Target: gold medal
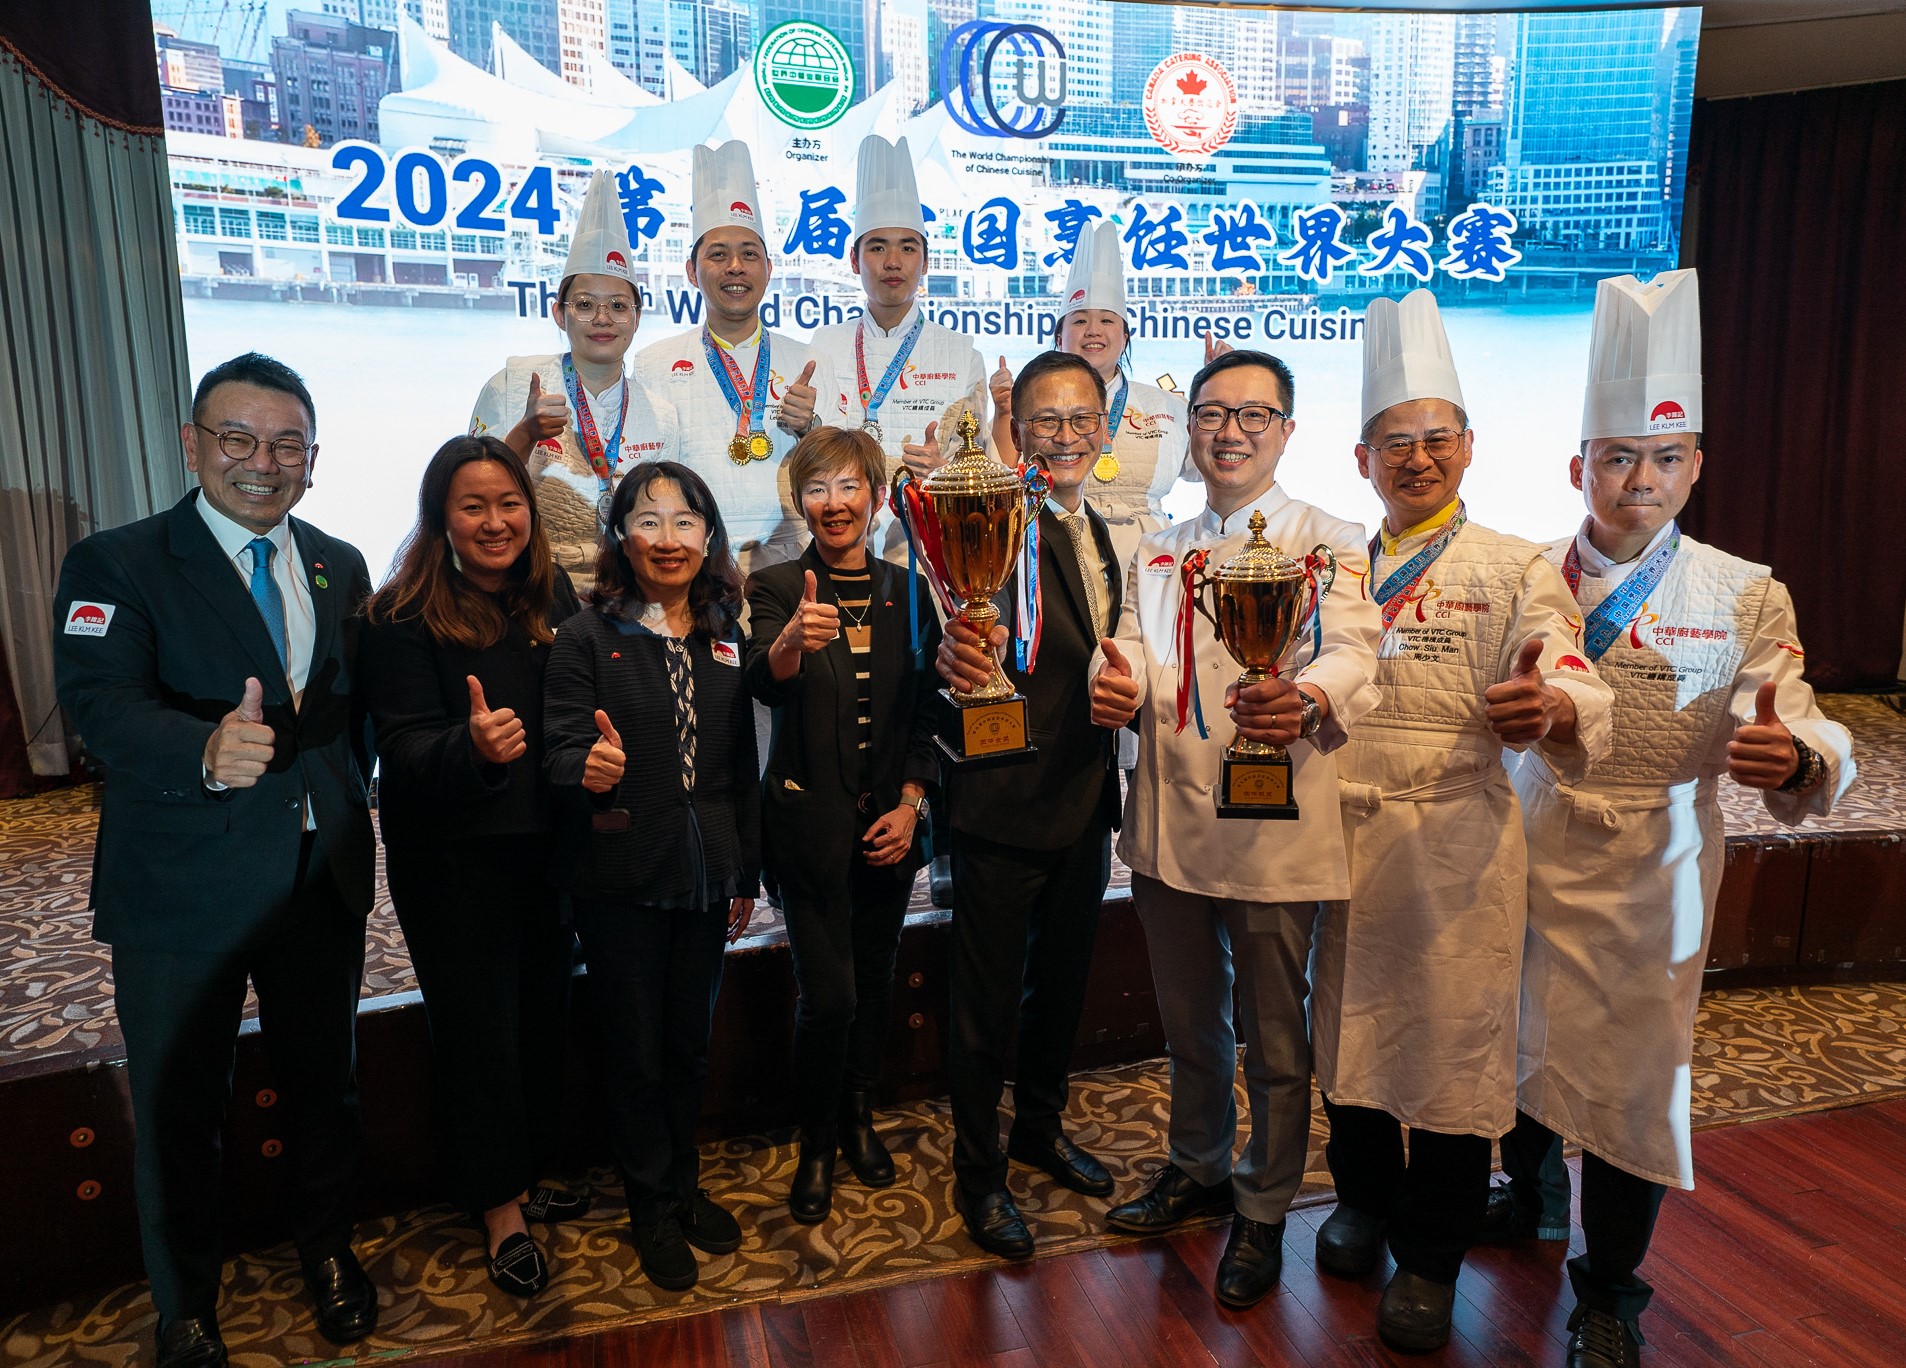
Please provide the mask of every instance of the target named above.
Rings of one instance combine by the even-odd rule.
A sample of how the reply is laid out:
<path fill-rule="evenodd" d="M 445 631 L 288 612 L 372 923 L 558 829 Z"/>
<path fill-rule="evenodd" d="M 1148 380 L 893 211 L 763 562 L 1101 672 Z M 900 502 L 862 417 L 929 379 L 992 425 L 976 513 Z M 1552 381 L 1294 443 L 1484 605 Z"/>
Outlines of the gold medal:
<path fill-rule="evenodd" d="M 748 438 L 738 433 L 733 437 L 728 445 L 728 453 L 732 462 L 741 466 L 747 465 L 750 460 L 750 444 Z"/>
<path fill-rule="evenodd" d="M 1102 483 L 1109 483 L 1116 479 L 1120 471 L 1120 463 L 1112 453 L 1107 451 L 1098 458 L 1093 468 L 1093 476 Z"/>
<path fill-rule="evenodd" d="M 753 432 L 747 440 L 747 447 L 748 459 L 757 460 L 766 460 L 772 453 L 772 442 L 765 432 Z"/>

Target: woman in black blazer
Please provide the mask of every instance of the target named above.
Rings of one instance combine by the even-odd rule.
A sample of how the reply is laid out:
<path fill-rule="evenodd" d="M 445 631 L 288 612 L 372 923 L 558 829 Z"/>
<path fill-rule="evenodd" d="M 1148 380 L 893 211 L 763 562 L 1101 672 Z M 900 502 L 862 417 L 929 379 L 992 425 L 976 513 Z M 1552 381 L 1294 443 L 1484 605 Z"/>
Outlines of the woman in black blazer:
<path fill-rule="evenodd" d="M 434 1081 L 456 1199 L 483 1221 L 492 1280 L 510 1293 L 531 1296 L 545 1285 L 548 1272 L 524 1221 L 579 1217 L 588 1201 L 532 1182 L 557 1105 L 574 937 L 563 923 L 548 877 L 554 838 L 554 805 L 541 777 L 543 676 L 556 626 L 577 607 L 568 579 L 553 563 L 522 460 L 495 438 L 457 437 L 439 448 L 422 476 L 417 519 L 391 580 L 369 601 L 359 654 L 360 684 L 373 721 L 380 764 L 379 810 L 392 898 L 415 967 L 430 1029 Z"/>
<path fill-rule="evenodd" d="M 764 856 L 785 911 L 799 992 L 792 1054 L 802 1149 L 788 1204 L 796 1220 L 816 1224 L 828 1215 L 837 1148 L 862 1183 L 881 1188 L 895 1181 L 892 1161 L 872 1128 L 871 1101 L 883 1059 L 895 956 L 906 906 L 921 858 L 921 808 L 938 775 L 928 711 L 937 680 L 929 666 L 938 645 L 937 620 L 922 588 L 903 571 L 869 554 L 869 531 L 884 496 L 885 461 L 879 445 L 863 431 L 821 427 L 805 436 L 788 457 L 789 478 L 813 537 L 801 558 L 755 572 L 748 588 L 752 631 L 746 674 L 753 696 L 774 709 L 773 744 L 763 783 Z M 917 650 L 912 639 L 915 620 L 923 637 Z"/>
<path fill-rule="evenodd" d="M 743 684 L 740 581 L 724 526 L 706 483 L 685 465 L 657 460 L 632 467 L 617 486 L 599 550 L 591 605 L 561 625 L 545 681 L 546 773 L 567 804 L 561 878 L 569 893 L 588 971 L 588 995 L 597 1021 L 605 1111 L 644 1273 L 659 1287 L 681 1291 L 698 1279 L 695 1250 L 722 1255 L 740 1246 L 740 1225 L 698 1188 L 695 1137 L 707 1075 L 707 1050 L 726 944 L 744 931 L 759 887 L 759 786 L 752 703 Z"/>

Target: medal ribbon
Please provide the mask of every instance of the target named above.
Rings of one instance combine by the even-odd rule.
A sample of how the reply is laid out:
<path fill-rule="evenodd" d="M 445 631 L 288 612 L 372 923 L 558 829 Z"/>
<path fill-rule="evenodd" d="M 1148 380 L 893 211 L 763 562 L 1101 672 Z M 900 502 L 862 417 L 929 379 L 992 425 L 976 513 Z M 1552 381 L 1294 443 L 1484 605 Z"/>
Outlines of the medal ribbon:
<path fill-rule="evenodd" d="M 737 416 L 736 434 L 764 433 L 768 390 L 768 379 L 771 372 L 770 335 L 764 327 L 760 331 L 760 340 L 751 383 L 744 380 L 729 350 L 717 344 L 708 325 L 703 325 L 702 338 L 709 364 L 729 406 Z M 745 401 L 740 394 L 745 384 L 751 391 Z"/>
<path fill-rule="evenodd" d="M 912 326 L 905 335 L 876 388 L 870 388 L 864 350 L 864 320 L 855 326 L 855 353 L 857 380 L 865 423 L 877 423 L 880 408 L 902 371 L 923 331 L 926 319 L 922 310 Z"/>
<path fill-rule="evenodd" d="M 1412 599 L 1412 595 L 1429 568 L 1444 552 L 1466 521 L 1466 506 L 1459 503 L 1457 511 L 1439 535 L 1384 580 L 1375 591 L 1375 600 L 1381 608 L 1384 630 L 1388 631 L 1401 611 Z M 1381 545 L 1381 529 L 1371 540 L 1369 551 L 1372 569 L 1376 564 Z"/>
<path fill-rule="evenodd" d="M 1582 642 L 1591 661 L 1598 661 L 1644 604 L 1649 596 L 1662 580 L 1678 552 L 1680 537 L 1678 525 L 1671 525 L 1670 536 L 1596 608 L 1586 616 Z M 1578 595 L 1582 575 L 1578 542 L 1572 538 L 1562 569 L 1572 594 Z"/>
<path fill-rule="evenodd" d="M 1106 436 L 1101 455 L 1110 455 L 1126 409 L 1129 390 L 1129 379 L 1121 372 L 1118 391 L 1107 416 Z"/>
<path fill-rule="evenodd" d="M 629 406 L 629 380 L 623 376 L 620 415 L 615 429 L 606 446 L 601 440 L 591 409 L 585 401 L 571 353 L 565 352 L 562 357 L 563 381 L 571 404 L 577 415 L 580 443 L 603 492 L 607 492 L 611 486 Z"/>
<path fill-rule="evenodd" d="M 1203 718 L 1197 682 L 1193 632 L 1197 591 L 1196 576 L 1203 572 L 1209 560 L 1209 551 L 1198 548 L 1187 555 L 1181 567 L 1183 591 L 1173 632 L 1177 645 L 1179 679 L 1177 694 L 1178 717 L 1176 731 L 1182 733 L 1188 721 L 1195 717 L 1200 739 L 1208 739 L 1209 733 Z"/>

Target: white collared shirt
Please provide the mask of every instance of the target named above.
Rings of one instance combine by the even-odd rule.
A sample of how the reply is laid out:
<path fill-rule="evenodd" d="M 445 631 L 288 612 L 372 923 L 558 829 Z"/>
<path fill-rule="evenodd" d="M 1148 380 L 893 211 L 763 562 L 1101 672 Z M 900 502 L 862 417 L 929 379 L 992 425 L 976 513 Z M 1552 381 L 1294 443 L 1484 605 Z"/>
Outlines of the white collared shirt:
<path fill-rule="evenodd" d="M 293 708 L 299 707 L 308 680 L 316 633 L 314 605 L 288 521 L 282 520 L 264 535 L 275 547 L 270 570 L 284 600 L 286 639 L 286 664 L 284 678 L 289 689 Z M 220 512 L 202 492 L 196 507 L 249 596 L 253 568 L 249 543 L 259 535 Z"/>
<path fill-rule="evenodd" d="M 1586 576 L 1611 582 L 1611 586 L 1622 582 L 1659 547 L 1670 534 L 1674 526 L 1673 519 L 1659 530 L 1639 554 L 1629 560 L 1618 563 L 1612 561 L 1592 545 L 1588 534 L 1593 520 L 1586 518 L 1575 540 L 1582 573 Z"/>

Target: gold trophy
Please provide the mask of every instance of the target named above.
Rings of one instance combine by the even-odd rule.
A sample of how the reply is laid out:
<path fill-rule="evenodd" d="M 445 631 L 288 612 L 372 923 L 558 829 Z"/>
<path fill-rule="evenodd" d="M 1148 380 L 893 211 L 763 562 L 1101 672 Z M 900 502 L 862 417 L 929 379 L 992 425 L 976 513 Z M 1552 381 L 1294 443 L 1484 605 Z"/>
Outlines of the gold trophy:
<path fill-rule="evenodd" d="M 989 456 L 977 445 L 978 423 L 969 409 L 957 423 L 961 449 L 922 481 L 903 465 L 893 480 L 893 507 L 942 599 L 955 605 L 955 613 L 985 640 L 1000 613 L 992 599 L 1012 578 L 1029 525 L 1045 495 L 1045 480 L 1035 469 L 1022 476 Z M 940 689 L 948 711 L 934 738 L 950 764 L 967 767 L 1029 761 L 1037 751 L 1027 743 L 1027 704 L 994 662 L 991 678 L 977 690 Z"/>
<path fill-rule="evenodd" d="M 1319 592 L 1316 575 L 1263 538 L 1266 519 L 1254 510 L 1247 524 L 1251 537 L 1243 548 L 1208 575 L 1202 574 L 1202 552 L 1188 554 L 1185 567 L 1187 600 L 1211 621 L 1220 642 L 1243 669 L 1236 685 L 1240 688 L 1271 678 L 1277 664 L 1299 633 Z M 1297 819 L 1299 811 L 1293 795 L 1291 758 L 1286 747 L 1239 736 L 1224 750 L 1216 813 L 1220 818 Z M 1323 591 L 1334 576 L 1337 562 L 1328 545 L 1318 545 L 1310 558 L 1326 569 Z M 1180 668 L 1196 669 L 1196 661 L 1181 661 Z"/>

